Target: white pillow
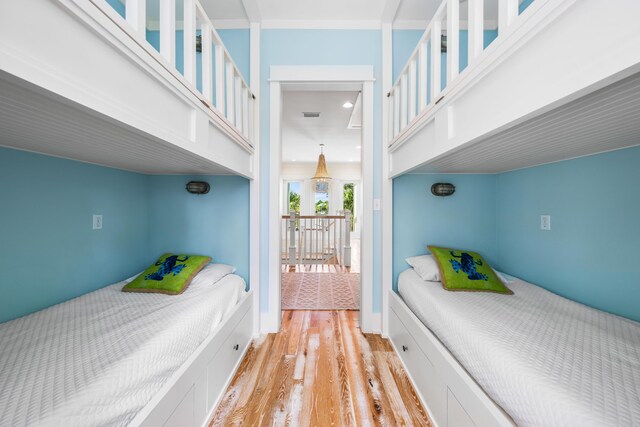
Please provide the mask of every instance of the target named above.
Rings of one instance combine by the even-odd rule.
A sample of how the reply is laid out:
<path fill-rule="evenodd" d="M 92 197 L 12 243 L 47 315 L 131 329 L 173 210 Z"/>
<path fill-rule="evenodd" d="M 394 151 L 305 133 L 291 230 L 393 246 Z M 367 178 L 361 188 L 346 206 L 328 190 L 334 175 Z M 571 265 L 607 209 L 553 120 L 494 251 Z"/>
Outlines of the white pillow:
<path fill-rule="evenodd" d="M 223 264 L 210 263 L 203 268 L 192 280 L 189 286 L 203 286 L 212 285 L 216 283 L 221 279 L 226 276 L 235 272 L 236 271 L 235 267 L 229 265 Z"/>
<path fill-rule="evenodd" d="M 493 269 L 496 274 L 501 281 L 505 284 L 511 283 L 515 281 L 516 279 L 515 277 L 508 275 L 497 270 Z"/>
<path fill-rule="evenodd" d="M 405 260 L 418 274 L 423 280 L 428 281 L 439 282 L 441 281 L 439 268 L 437 263 L 435 259 L 432 255 L 423 255 L 408 258 Z"/>

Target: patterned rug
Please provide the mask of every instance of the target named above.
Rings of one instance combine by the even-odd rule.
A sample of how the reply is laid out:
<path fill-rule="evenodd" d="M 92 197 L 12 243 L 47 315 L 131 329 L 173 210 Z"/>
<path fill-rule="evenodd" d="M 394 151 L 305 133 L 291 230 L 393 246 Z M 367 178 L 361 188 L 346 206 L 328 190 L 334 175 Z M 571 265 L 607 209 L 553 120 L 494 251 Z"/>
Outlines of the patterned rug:
<path fill-rule="evenodd" d="M 281 298 L 282 310 L 359 310 L 360 286 L 360 274 L 340 272 L 334 273 L 292 272 L 282 273 L 281 290 Z"/>

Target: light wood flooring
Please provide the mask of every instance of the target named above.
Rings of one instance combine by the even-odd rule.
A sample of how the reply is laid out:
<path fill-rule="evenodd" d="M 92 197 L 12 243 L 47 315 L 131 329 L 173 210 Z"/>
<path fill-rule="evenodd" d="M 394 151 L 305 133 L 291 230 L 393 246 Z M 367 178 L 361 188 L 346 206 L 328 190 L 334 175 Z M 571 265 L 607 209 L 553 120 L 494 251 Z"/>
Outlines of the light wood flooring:
<path fill-rule="evenodd" d="M 382 425 L 431 426 L 427 414 L 389 342 L 378 335 L 360 333 L 357 311 L 284 311 L 280 334 L 270 334 L 261 342 L 252 344 L 214 414 L 209 426 L 365 426 Z"/>

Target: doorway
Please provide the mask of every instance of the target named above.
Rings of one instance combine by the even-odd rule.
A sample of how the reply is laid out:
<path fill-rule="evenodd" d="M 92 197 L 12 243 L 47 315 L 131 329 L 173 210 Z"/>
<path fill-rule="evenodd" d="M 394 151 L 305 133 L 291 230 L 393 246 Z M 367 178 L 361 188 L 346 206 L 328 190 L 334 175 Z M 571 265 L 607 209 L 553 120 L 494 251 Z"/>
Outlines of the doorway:
<path fill-rule="evenodd" d="M 373 68 L 368 66 L 340 67 L 273 66 L 270 72 L 270 187 L 279 190 L 271 192 L 269 204 L 270 232 L 269 245 L 269 312 L 262 315 L 263 331 L 275 332 L 279 330 L 282 305 L 283 274 L 291 272 L 325 271 L 333 273 L 357 274 L 359 291 L 356 296 L 361 328 L 366 332 L 373 331 L 372 294 L 373 177 Z M 302 162 L 297 158 L 284 158 L 283 145 L 286 141 L 287 97 L 295 92 L 333 92 L 350 93 L 355 97 L 349 103 L 360 103 L 359 120 L 355 120 L 352 127 L 359 136 L 360 143 L 352 146 L 356 150 L 353 160 L 337 153 L 328 143 L 335 139 L 327 135 L 324 143 L 328 150 L 326 154 L 329 175 L 341 168 L 336 163 L 352 164 L 352 169 L 358 169 L 358 175 L 345 177 L 331 176 L 330 185 L 313 179 L 321 147 L 316 146 L 312 161 Z M 341 237 L 350 241 L 346 246 L 341 239 L 326 255 L 322 247 L 312 256 L 334 257 L 340 250 L 339 258 L 327 263 L 323 261 L 311 266 L 299 262 L 300 240 L 310 241 L 308 233 L 326 229 L 333 219 L 347 224 Z M 304 174 L 295 176 L 291 171 L 304 169 Z M 317 280 L 329 280 L 330 274 L 323 276 L 318 275 Z M 304 216 L 321 218 L 308 218 L 311 223 L 303 224 Z M 299 111 L 299 117 L 303 117 L 303 113 L 316 113 L 316 111 Z M 302 163 L 310 163 L 311 173 L 308 165 L 304 168 Z M 283 267 L 283 258 L 289 259 Z M 354 209 L 345 209 L 345 204 Z M 350 264 L 346 258 L 354 260 Z"/>
<path fill-rule="evenodd" d="M 362 136 L 360 91 L 349 90 L 348 85 L 341 89 L 334 84 L 317 83 L 311 91 L 308 87 L 286 87 L 282 95 L 281 144 L 281 222 L 280 226 L 281 244 L 281 310 L 360 310 L 360 245 L 359 232 L 360 195 L 362 174 L 361 161 Z"/>

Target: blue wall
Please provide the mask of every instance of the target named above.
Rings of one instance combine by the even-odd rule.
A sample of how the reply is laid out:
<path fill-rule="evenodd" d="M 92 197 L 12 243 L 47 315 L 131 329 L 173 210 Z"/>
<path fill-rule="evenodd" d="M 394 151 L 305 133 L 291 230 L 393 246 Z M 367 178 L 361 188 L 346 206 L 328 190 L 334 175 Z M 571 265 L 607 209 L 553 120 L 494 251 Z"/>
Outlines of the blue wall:
<path fill-rule="evenodd" d="M 236 176 L 151 176 L 149 195 L 149 251 L 154 257 L 166 252 L 189 252 L 210 255 L 218 262 L 234 265 L 237 269 L 237 273 L 248 282 L 249 278 L 249 180 Z M 185 184 L 191 180 L 205 180 L 212 186 L 210 192 L 205 195 L 194 195 L 185 191 Z"/>
<path fill-rule="evenodd" d="M 133 173 L 4 148 L 0 148 L 0 198 L 2 202 L 0 210 L 0 268 L 1 274 L 0 322 L 12 319 L 114 283 L 141 271 L 151 259 L 147 247 L 147 205 L 146 198 L 148 177 Z M 103 214 L 103 230 L 92 230 L 92 214 Z"/>
<path fill-rule="evenodd" d="M 263 200 L 268 200 L 269 193 L 278 189 L 269 189 L 269 71 L 271 65 L 373 65 L 376 80 L 374 90 L 374 117 L 381 118 L 381 31 L 377 30 L 262 30 L 261 35 L 261 191 Z M 373 243 L 374 262 L 373 281 L 373 311 L 380 312 L 380 266 L 381 248 L 380 217 L 379 212 L 375 210 L 373 221 L 374 236 Z M 381 176 L 381 120 L 376 118 L 374 128 L 374 175 L 373 190 L 374 198 L 380 198 Z M 268 212 L 265 208 L 261 220 L 261 232 L 264 239 L 261 249 L 261 264 L 267 267 L 269 248 Z M 268 291 L 264 285 L 261 297 L 261 310 L 268 310 Z M 261 273 L 261 283 L 268 283 L 267 269 L 265 267 Z"/>
<path fill-rule="evenodd" d="M 481 252 L 494 267 L 566 297 L 594 307 L 640 321 L 640 281 L 634 259 L 640 242 L 640 191 L 636 188 L 640 180 L 640 147 L 627 149 L 495 175 L 404 175 L 394 180 L 394 287 L 399 273 L 409 267 L 403 260 L 410 256 L 427 253 L 426 244 L 438 244 L 472 249 Z M 439 181 L 450 182 L 456 185 L 456 193 L 452 197 L 436 198 L 429 193 L 430 184 Z M 551 231 L 540 231 L 540 217 L 544 214 L 551 215 Z"/>
<path fill-rule="evenodd" d="M 144 269 L 163 252 L 187 252 L 211 255 L 216 261 L 235 265 L 240 275 L 248 281 L 249 245 L 249 180 L 233 176 L 198 177 L 209 182 L 212 187 L 210 194 L 198 196 L 187 193 L 184 185 L 193 177 L 179 176 L 150 176 L 5 148 L 0 148 L 0 270 L 2 274 L 0 281 L 0 323 L 78 296 L 124 279 Z M 92 230 L 92 214 L 103 214 L 103 230 Z"/>
<path fill-rule="evenodd" d="M 497 213 L 498 256 L 501 269 L 559 294 L 597 308 L 640 320 L 640 279 L 637 262 L 640 240 L 640 147 L 628 149 L 502 174 L 497 177 Z M 540 231 L 540 217 L 543 213 L 551 215 L 551 231 Z"/>
<path fill-rule="evenodd" d="M 479 252 L 491 263 L 496 263 L 498 258 L 496 231 L 496 175 L 461 175 L 407 174 L 394 179 L 393 208 L 393 255 L 394 289 L 397 289 L 397 275 L 409 267 L 404 260 L 408 257 L 428 253 L 427 245 L 453 246 Z M 450 197 L 435 197 L 430 192 L 431 185 L 437 182 L 450 182 L 456 186 L 456 192 Z"/>

